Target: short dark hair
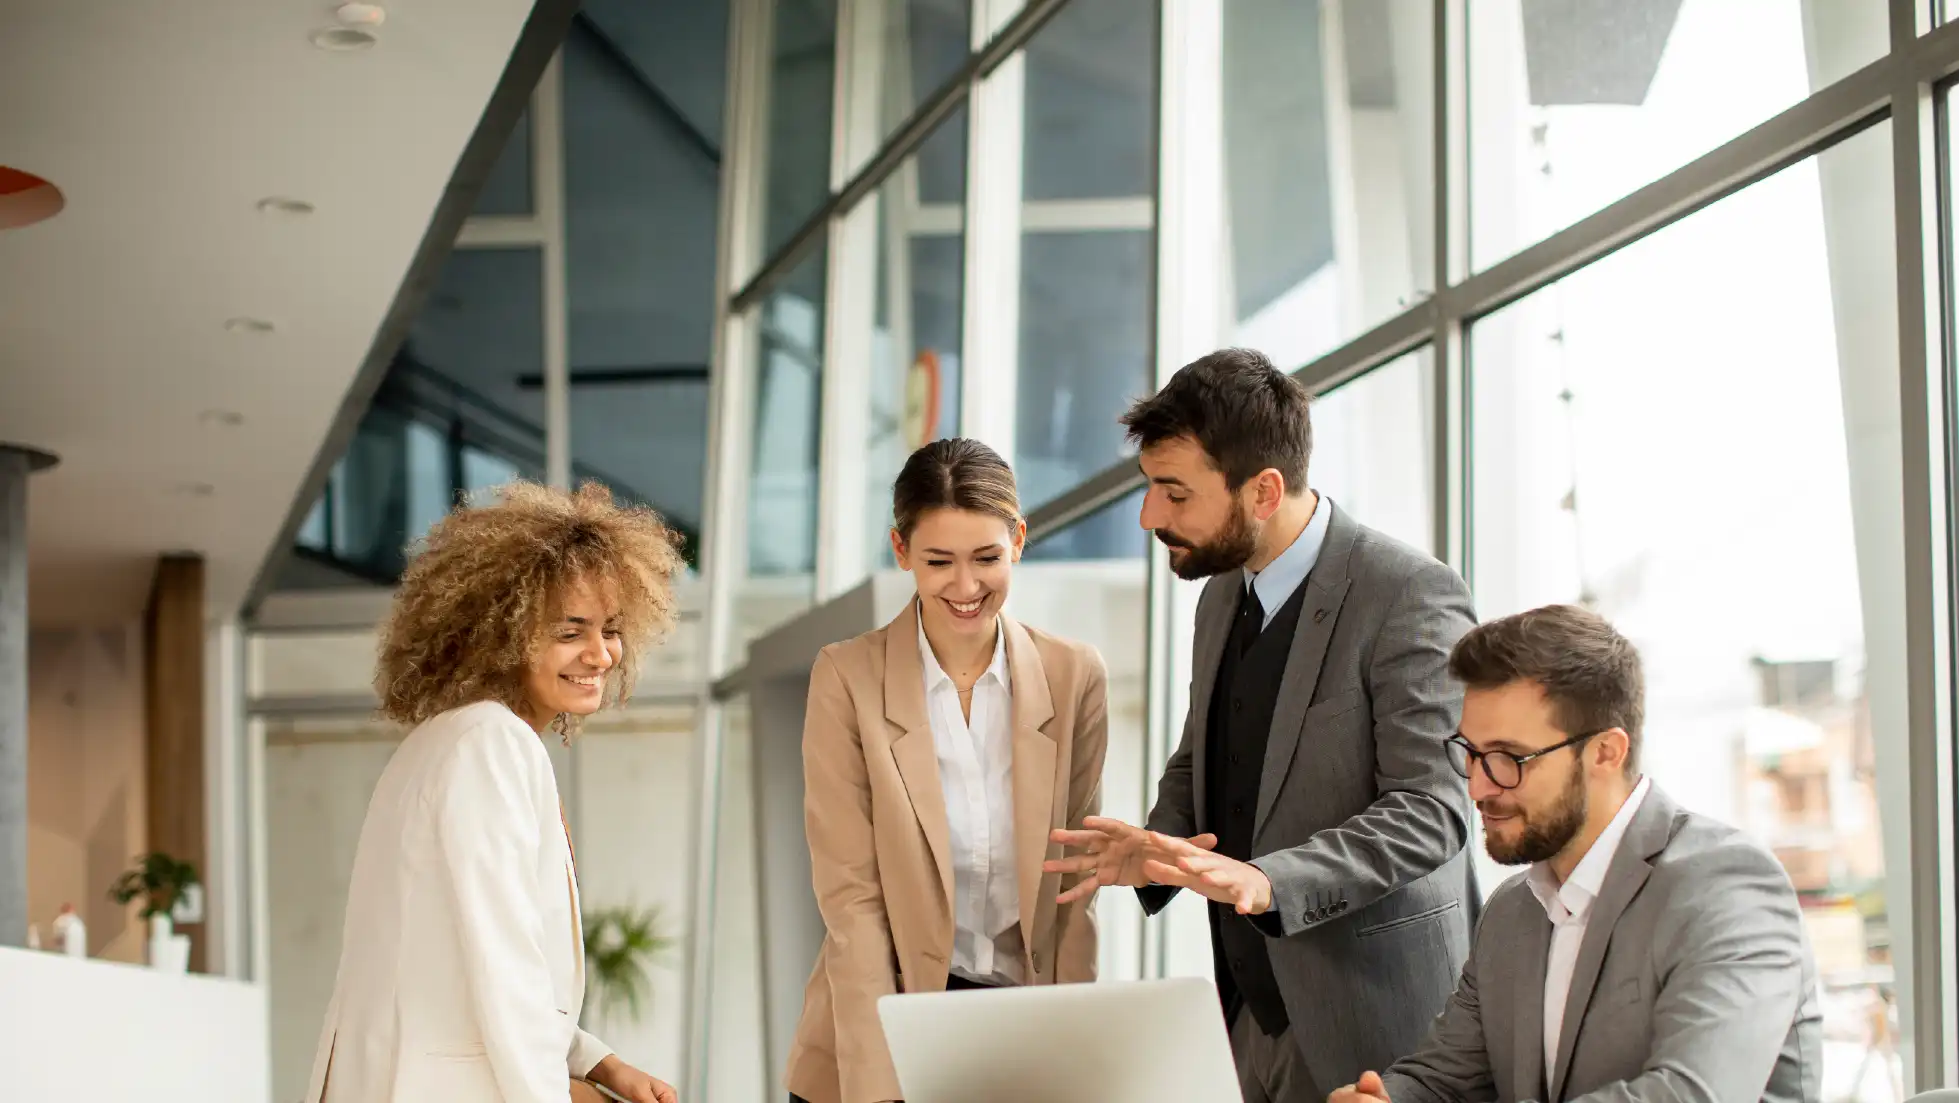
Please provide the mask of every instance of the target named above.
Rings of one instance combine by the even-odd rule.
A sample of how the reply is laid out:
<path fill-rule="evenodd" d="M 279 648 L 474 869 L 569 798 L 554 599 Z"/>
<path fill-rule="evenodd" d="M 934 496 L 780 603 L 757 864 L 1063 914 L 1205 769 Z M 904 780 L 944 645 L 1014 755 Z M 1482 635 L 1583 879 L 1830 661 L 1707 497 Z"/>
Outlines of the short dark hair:
<path fill-rule="evenodd" d="M 1312 444 L 1308 391 L 1296 380 L 1280 370 L 1262 352 L 1241 348 L 1227 348 L 1212 353 L 1181 368 L 1157 394 L 1136 401 L 1121 418 L 1129 441 L 1143 448 L 1184 435 L 1196 440 L 1234 491 L 1266 468 L 1276 469 L 1284 479 L 1288 495 L 1304 492 Z"/>
<path fill-rule="evenodd" d="M 994 515 L 1014 527 L 1021 519 L 1014 474 L 1005 460 L 986 444 L 968 437 L 935 440 L 911 453 L 893 486 L 893 514 L 895 530 L 907 541 L 923 513 L 940 508 L 955 508 Z"/>
<path fill-rule="evenodd" d="M 1574 605 L 1551 605 L 1508 616 L 1475 627 L 1460 639 L 1449 658 L 1449 672 L 1472 689 L 1493 689 L 1518 681 L 1534 682 L 1543 689 L 1559 728 L 1574 737 L 1619 727 L 1628 734 L 1627 774 L 1637 772 L 1642 736 L 1644 697 L 1642 664 L 1636 648 L 1601 616 Z"/>

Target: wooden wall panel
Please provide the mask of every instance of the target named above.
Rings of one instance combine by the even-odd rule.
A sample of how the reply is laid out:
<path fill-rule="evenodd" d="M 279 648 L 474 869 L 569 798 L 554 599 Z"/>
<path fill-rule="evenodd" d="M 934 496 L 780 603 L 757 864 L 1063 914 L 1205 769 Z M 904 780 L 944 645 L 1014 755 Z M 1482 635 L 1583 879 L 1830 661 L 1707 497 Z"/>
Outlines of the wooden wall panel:
<path fill-rule="evenodd" d="M 148 849 L 192 862 L 204 879 L 210 876 L 206 842 L 205 791 L 204 562 L 200 556 L 160 557 L 145 617 L 146 790 Z M 205 972 L 206 948 L 202 923 L 181 929 L 191 940 L 190 969 Z"/>

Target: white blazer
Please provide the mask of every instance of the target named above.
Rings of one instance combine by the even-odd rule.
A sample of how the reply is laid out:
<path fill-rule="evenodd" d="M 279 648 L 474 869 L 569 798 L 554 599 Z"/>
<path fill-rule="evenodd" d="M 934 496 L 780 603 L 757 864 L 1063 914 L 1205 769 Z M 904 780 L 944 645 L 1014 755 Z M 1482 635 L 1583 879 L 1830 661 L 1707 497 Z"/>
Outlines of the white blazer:
<path fill-rule="evenodd" d="M 502 704 L 483 702 L 445 712 L 416 727 L 401 743 L 377 784 L 359 839 L 350 885 L 340 964 L 306 1095 L 307 1103 L 566 1103 L 571 1076 L 583 1076 L 611 1051 L 578 1027 L 585 981 L 577 889 L 553 769 L 538 733 Z"/>

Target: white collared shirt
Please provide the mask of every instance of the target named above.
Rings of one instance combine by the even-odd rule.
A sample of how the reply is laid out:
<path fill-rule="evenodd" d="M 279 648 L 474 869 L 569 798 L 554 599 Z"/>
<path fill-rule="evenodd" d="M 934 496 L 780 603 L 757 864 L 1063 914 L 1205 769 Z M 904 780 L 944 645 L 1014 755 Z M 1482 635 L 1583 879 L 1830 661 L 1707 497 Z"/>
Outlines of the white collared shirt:
<path fill-rule="evenodd" d="M 1322 495 L 1317 498 L 1314 510 L 1303 530 L 1264 570 L 1255 573 L 1248 570 L 1242 572 L 1246 588 L 1256 592 L 1264 611 L 1264 620 L 1260 628 L 1268 627 L 1292 596 L 1305 581 L 1316 564 L 1323 548 L 1330 528 L 1332 504 Z"/>
<path fill-rule="evenodd" d="M 990 665 L 973 686 L 970 723 L 961 709 L 957 687 L 938 662 L 925 635 L 921 619 L 918 632 L 927 706 L 947 813 L 953 871 L 954 942 L 950 970 L 974 982 L 1018 984 L 1024 981 L 1013 824 L 1011 685 L 1005 652 L 1004 631 L 996 629 L 996 644 Z"/>
<path fill-rule="evenodd" d="M 1573 973 L 1591 911 L 1624 834 L 1650 787 L 1650 781 L 1642 777 L 1616 814 L 1561 886 L 1547 863 L 1535 863 L 1527 873 L 1527 883 L 1554 925 L 1545 971 L 1543 1022 L 1546 1081 L 1554 1077 L 1557 1052 Z"/>

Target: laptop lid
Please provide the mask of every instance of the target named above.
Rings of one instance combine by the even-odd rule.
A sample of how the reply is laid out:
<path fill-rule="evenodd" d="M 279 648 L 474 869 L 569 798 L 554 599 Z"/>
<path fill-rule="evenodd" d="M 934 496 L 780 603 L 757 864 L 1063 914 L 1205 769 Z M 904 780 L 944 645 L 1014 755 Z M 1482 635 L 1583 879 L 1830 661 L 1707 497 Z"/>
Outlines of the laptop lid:
<path fill-rule="evenodd" d="M 1188 977 L 1146 981 L 1076 984 L 883 996 L 878 1002 L 879 1013 L 906 1103 L 1140 1103 L 1164 1099 L 1187 1103 L 1242 1103 L 1218 995 L 1209 979 Z"/>

